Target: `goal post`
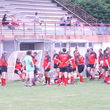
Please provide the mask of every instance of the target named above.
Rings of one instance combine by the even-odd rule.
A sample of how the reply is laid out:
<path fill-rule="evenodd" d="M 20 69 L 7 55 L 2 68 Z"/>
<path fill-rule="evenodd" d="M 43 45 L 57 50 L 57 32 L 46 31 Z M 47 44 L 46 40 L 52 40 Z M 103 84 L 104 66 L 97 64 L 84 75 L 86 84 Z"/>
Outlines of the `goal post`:
<path fill-rule="evenodd" d="M 8 70 L 7 74 L 8 72 L 7 76 L 8 80 L 12 81 L 15 80 L 20 80 L 19 76 L 16 74 L 14 72 L 16 61 L 17 58 L 19 58 L 22 63 L 23 61 L 23 60 L 26 55 L 26 52 L 28 51 L 16 51 L 12 52 L 10 56 L 8 58 Z M 42 73 L 42 63 L 43 51 L 41 50 L 32 50 L 32 54 L 33 52 L 37 52 L 37 58 L 36 56 L 37 61 L 37 65 L 38 67 L 41 71 Z"/>

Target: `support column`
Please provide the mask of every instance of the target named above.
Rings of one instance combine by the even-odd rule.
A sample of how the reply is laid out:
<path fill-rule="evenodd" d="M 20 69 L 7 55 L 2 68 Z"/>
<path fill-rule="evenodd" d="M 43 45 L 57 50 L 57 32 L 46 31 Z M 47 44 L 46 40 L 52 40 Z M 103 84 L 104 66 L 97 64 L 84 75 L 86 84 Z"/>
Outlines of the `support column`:
<path fill-rule="evenodd" d="M 0 56 L 3 52 L 3 41 L 0 41 Z"/>

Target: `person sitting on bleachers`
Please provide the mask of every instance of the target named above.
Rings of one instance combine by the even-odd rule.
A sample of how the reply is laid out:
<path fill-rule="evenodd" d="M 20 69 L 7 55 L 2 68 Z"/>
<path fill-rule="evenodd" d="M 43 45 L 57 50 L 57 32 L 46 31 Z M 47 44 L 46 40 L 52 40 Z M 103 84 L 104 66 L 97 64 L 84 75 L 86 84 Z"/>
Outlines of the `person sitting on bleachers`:
<path fill-rule="evenodd" d="M 68 17 L 67 18 L 66 26 L 71 26 L 71 19 L 72 18 Z"/>
<path fill-rule="evenodd" d="M 76 19 L 75 24 L 75 26 L 80 26 L 81 24 L 80 20 L 78 19 Z"/>
<path fill-rule="evenodd" d="M 70 25 L 70 22 L 68 14 L 65 14 L 62 18 L 61 16 L 60 22 L 60 26 L 68 26 L 69 23 Z"/>
<path fill-rule="evenodd" d="M 19 26 L 19 24 L 17 18 L 13 15 L 12 14 L 11 21 L 12 26 Z"/>
<path fill-rule="evenodd" d="M 5 26 L 9 25 L 9 21 L 7 19 L 7 14 L 4 14 L 3 18 L 2 19 L 2 25 Z"/>
<path fill-rule="evenodd" d="M 40 24 L 41 25 L 43 21 L 40 20 L 40 16 L 39 18 L 37 11 L 35 14 L 34 21 L 35 22 Z"/>
<path fill-rule="evenodd" d="M 63 17 L 60 19 L 60 26 L 65 26 L 65 23 Z"/>

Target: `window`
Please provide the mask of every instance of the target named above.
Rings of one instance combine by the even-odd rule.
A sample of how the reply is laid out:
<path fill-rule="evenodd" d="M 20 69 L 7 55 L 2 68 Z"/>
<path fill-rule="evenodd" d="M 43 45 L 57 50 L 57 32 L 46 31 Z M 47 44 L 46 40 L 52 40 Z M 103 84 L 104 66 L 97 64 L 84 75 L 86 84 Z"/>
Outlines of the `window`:
<path fill-rule="evenodd" d="M 91 43 L 89 43 L 89 47 L 93 47 L 93 44 Z"/>
<path fill-rule="evenodd" d="M 62 47 L 66 47 L 66 43 L 62 43 L 61 46 Z"/>
<path fill-rule="evenodd" d="M 70 46 L 73 47 L 77 47 L 77 43 L 71 43 Z"/>
<path fill-rule="evenodd" d="M 60 47 L 60 43 L 55 43 L 55 47 Z"/>
<path fill-rule="evenodd" d="M 85 47 L 85 43 L 78 43 L 78 47 Z"/>

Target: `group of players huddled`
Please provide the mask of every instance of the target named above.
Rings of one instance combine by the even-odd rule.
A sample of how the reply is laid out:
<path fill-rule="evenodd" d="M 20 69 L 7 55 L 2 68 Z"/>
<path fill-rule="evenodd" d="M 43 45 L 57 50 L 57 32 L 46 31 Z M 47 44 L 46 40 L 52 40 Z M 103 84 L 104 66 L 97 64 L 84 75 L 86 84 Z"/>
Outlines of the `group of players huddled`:
<path fill-rule="evenodd" d="M 95 80 L 97 77 L 96 78 L 96 73 L 98 73 L 98 79 L 98 80 L 102 79 L 106 84 L 109 84 L 110 82 L 110 49 L 108 46 L 102 53 L 102 49 L 99 49 L 98 53 L 96 55 L 96 52 L 92 49 L 94 48 L 87 49 L 85 56 L 81 55 L 81 54 L 78 50 L 78 48 L 75 49 L 75 51 L 73 51 L 72 55 L 64 48 L 58 53 L 55 52 L 53 56 L 51 58 L 48 51 L 45 51 L 45 54 L 43 59 L 43 63 L 42 67 L 44 68 L 44 74 L 40 73 L 39 74 L 40 69 L 37 65 L 37 61 L 36 56 L 37 58 L 37 52 L 27 51 L 25 58 L 24 58 L 22 63 L 19 58 L 17 58 L 15 68 L 14 73 L 18 74 L 20 78 L 24 81 L 25 81 L 25 86 L 30 87 L 36 85 L 36 81 L 41 81 L 44 77 L 44 84 L 47 85 L 51 85 L 51 79 L 54 79 L 54 83 L 58 85 L 63 85 L 74 84 L 75 82 L 75 78 L 78 78 L 80 82 L 80 83 L 84 83 L 84 77 L 88 77 L 91 80 Z M 6 52 L 4 52 L 1 57 L 0 60 L 1 81 L 1 85 L 4 86 L 6 85 L 6 75 L 8 64 L 6 58 Z M 85 72 L 86 74 L 86 75 L 84 74 Z"/>

